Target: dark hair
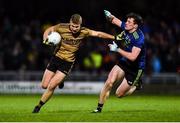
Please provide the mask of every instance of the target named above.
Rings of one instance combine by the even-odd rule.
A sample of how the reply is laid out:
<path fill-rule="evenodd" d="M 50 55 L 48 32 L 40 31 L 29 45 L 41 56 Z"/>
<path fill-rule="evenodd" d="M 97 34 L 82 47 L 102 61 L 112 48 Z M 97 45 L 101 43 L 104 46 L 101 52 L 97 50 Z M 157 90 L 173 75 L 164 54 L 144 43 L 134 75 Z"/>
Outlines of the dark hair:
<path fill-rule="evenodd" d="M 73 14 L 71 17 L 70 21 L 71 21 L 76 24 L 82 24 L 82 17 L 78 14 Z"/>
<path fill-rule="evenodd" d="M 138 26 L 142 25 L 143 24 L 143 20 L 141 16 L 138 14 L 132 12 L 132 13 L 127 14 L 127 16 L 125 17 L 130 18 L 134 18 L 134 23 L 138 24 Z"/>

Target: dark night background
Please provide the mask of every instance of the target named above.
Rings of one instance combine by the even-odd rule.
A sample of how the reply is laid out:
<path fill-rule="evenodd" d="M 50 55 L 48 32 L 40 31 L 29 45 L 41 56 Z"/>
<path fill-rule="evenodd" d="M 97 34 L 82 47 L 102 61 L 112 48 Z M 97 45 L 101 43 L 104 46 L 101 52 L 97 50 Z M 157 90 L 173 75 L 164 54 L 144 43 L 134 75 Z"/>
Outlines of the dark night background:
<path fill-rule="evenodd" d="M 159 0 L 155 1 L 139 0 L 47 0 L 49 1 L 35 0 L 24 1 L 16 0 L 1 0 L 0 5 L 0 71 L 9 70 L 23 70 L 27 71 L 32 70 L 44 70 L 51 55 L 54 48 L 42 45 L 42 35 L 46 27 L 62 22 L 69 22 L 69 19 L 72 14 L 77 13 L 81 14 L 83 18 L 83 26 L 96 30 L 104 31 L 114 35 L 119 33 L 120 29 L 106 21 L 103 11 L 105 9 L 109 10 L 113 14 L 123 20 L 125 19 L 125 15 L 131 12 L 139 13 L 144 19 L 144 25 L 142 29 L 145 34 L 147 47 L 147 57 L 146 74 L 166 72 L 176 72 L 179 70 L 180 60 L 180 0 L 169 0 L 165 1 Z M 77 55 L 77 63 L 74 69 L 76 71 L 109 71 L 112 66 L 118 59 L 114 53 L 110 53 L 107 46 L 108 41 L 95 38 L 89 38 L 83 45 Z M 95 67 L 93 64 L 91 56 L 95 52 L 102 57 L 101 66 Z M 87 66 L 84 61 L 87 57 L 90 59 L 91 65 Z"/>

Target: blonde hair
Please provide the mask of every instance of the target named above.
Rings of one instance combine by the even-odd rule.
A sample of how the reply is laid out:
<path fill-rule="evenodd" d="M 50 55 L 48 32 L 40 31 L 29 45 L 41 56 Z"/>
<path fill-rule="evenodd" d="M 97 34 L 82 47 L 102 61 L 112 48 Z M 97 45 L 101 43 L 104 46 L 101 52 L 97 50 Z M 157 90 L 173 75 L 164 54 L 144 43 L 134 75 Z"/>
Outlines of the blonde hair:
<path fill-rule="evenodd" d="M 73 23 L 78 24 L 82 24 L 82 17 L 78 14 L 73 14 L 71 17 L 70 21 Z"/>

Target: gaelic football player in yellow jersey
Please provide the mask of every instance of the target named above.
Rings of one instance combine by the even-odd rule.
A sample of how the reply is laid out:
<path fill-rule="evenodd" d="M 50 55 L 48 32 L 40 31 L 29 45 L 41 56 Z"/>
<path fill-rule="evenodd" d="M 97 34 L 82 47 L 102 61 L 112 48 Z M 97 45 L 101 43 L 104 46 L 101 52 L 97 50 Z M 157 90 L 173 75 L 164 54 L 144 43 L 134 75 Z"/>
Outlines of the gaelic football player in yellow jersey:
<path fill-rule="evenodd" d="M 84 38 L 87 37 L 91 36 L 101 38 L 113 40 L 115 39 L 114 36 L 103 32 L 91 30 L 85 27 L 81 27 L 82 22 L 82 18 L 79 14 L 75 14 L 71 16 L 70 21 L 69 23 L 61 23 L 56 25 L 49 28 L 44 32 L 43 39 L 46 40 L 49 33 L 55 31 L 59 33 L 60 34 L 62 38 L 60 44 L 56 48 L 54 53 L 44 73 L 41 84 L 42 88 L 47 90 L 43 93 L 38 105 L 36 105 L 32 113 L 38 113 L 43 105 L 50 99 L 53 94 L 55 89 L 58 85 L 62 85 L 63 81 L 70 71 L 74 64 L 76 51 L 78 50 L 81 43 Z"/>

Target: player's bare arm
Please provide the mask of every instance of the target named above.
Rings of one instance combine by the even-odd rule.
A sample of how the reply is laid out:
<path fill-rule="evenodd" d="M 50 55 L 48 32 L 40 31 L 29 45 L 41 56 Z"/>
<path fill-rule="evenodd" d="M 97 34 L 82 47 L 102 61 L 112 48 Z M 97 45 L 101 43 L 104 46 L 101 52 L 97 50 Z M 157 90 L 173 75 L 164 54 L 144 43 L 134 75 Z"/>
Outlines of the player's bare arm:
<path fill-rule="evenodd" d="M 45 31 L 43 35 L 43 40 L 46 40 L 49 33 L 54 31 L 54 26 L 52 26 L 47 29 Z"/>
<path fill-rule="evenodd" d="M 116 38 L 112 35 L 104 32 L 91 30 L 90 35 L 90 36 L 97 37 L 101 38 L 114 40 Z"/>
<path fill-rule="evenodd" d="M 123 50 L 120 48 L 117 49 L 118 54 L 119 53 L 124 57 L 125 57 L 131 61 L 135 61 L 139 54 L 141 50 L 140 48 L 134 46 L 132 49 L 132 52 L 128 52 L 124 50 Z"/>
<path fill-rule="evenodd" d="M 111 22 L 113 24 L 119 26 L 117 27 L 121 27 L 122 21 L 116 17 L 114 16 Z M 112 16 L 113 16 L 113 15 L 112 14 Z"/>
<path fill-rule="evenodd" d="M 132 51 L 130 52 L 128 52 L 120 48 L 118 48 L 118 46 L 113 40 L 113 44 L 110 44 L 108 45 L 110 49 L 110 51 L 118 52 L 120 55 L 130 60 L 131 61 L 135 61 L 139 54 L 140 54 L 141 50 L 139 47 L 134 46 L 132 47 Z"/>

